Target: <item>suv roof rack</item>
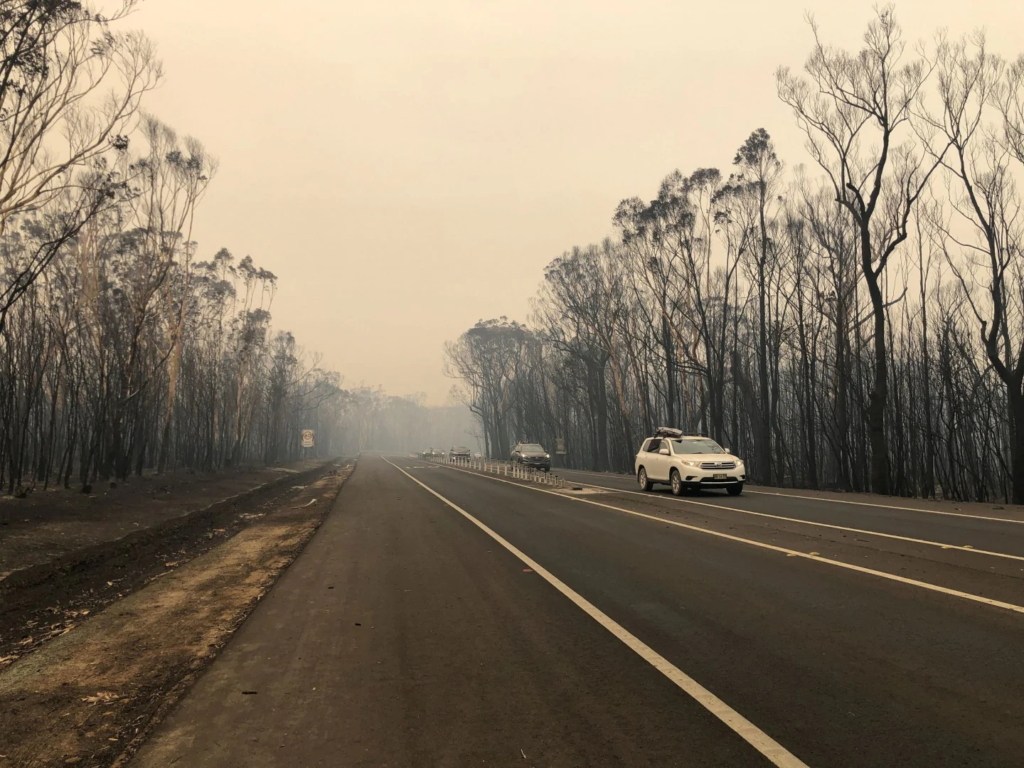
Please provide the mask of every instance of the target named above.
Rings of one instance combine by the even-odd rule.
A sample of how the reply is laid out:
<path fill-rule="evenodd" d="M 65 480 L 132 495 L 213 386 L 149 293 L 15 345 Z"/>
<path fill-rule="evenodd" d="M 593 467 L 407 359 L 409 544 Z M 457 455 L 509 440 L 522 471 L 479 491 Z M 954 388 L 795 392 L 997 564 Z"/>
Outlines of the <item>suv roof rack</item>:
<path fill-rule="evenodd" d="M 680 429 L 664 427 L 658 427 L 655 431 L 655 437 L 679 438 L 684 436 L 684 432 Z"/>

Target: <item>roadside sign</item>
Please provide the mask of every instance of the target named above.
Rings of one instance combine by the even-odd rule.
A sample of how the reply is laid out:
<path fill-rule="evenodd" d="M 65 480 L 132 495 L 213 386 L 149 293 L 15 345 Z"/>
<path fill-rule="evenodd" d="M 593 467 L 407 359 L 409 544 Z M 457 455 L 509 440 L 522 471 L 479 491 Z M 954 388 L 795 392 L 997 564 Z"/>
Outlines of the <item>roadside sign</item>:
<path fill-rule="evenodd" d="M 566 455 L 565 438 L 556 438 L 555 443 L 555 453 L 558 455 Z"/>
<path fill-rule="evenodd" d="M 310 429 L 306 429 L 302 431 L 301 438 L 301 444 L 303 448 L 310 448 L 314 447 L 314 431 Z"/>

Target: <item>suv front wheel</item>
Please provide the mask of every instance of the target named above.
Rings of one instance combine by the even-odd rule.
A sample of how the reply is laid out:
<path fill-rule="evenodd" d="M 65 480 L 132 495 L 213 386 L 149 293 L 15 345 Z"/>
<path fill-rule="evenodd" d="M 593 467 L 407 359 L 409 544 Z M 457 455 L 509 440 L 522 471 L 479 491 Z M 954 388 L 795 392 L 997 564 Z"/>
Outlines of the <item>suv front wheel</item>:
<path fill-rule="evenodd" d="M 685 489 L 678 470 L 672 469 L 670 477 L 671 492 L 676 496 L 682 496 Z"/>
<path fill-rule="evenodd" d="M 742 483 L 738 483 L 728 487 L 727 491 L 730 496 L 740 496 L 743 490 L 744 484 Z"/>

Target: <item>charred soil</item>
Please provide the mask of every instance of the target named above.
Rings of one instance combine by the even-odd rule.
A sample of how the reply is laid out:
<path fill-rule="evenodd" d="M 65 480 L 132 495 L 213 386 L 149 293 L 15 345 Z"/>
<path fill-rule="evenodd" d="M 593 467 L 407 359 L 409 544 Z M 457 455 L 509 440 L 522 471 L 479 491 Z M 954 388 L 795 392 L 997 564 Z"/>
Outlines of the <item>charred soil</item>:
<path fill-rule="evenodd" d="M 332 464 L 289 477 L 286 483 L 278 483 L 106 545 L 71 564 L 28 578 L 28 571 L 16 573 L 12 584 L 1 583 L 10 594 L 21 595 L 24 606 L 41 604 L 39 597 L 56 594 L 76 605 L 79 616 L 54 639 L 0 671 L 0 766 L 104 766 L 125 764 L 157 721 L 173 706 L 289 564 L 298 556 L 327 514 L 352 466 Z"/>
<path fill-rule="evenodd" d="M 9 573 L 0 582 L 0 669 L 71 629 L 91 615 L 235 535 L 263 515 L 281 499 L 296 493 L 295 486 L 306 486 L 336 465 L 312 461 L 296 471 L 268 470 L 240 473 L 222 477 L 162 478 L 158 494 L 175 499 L 152 500 L 144 487 L 107 502 L 107 507 L 96 507 L 89 501 L 46 507 L 40 504 L 21 510 L 20 536 L 13 540 L 6 534 L 12 526 L 0 526 L 0 562 L 7 563 L 24 556 L 34 542 L 56 543 L 66 551 L 52 558 Z M 30 554 L 41 559 L 39 550 Z"/>

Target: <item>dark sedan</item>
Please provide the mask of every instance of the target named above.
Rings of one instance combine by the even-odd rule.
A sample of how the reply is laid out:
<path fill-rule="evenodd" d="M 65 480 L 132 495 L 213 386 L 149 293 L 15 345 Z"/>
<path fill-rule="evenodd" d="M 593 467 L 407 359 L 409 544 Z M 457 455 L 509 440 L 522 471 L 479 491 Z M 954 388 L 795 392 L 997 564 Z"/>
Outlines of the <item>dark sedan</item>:
<path fill-rule="evenodd" d="M 551 470 L 551 460 L 550 455 L 541 445 L 537 444 L 522 443 L 515 446 L 511 456 L 511 462 L 542 470 L 546 472 Z"/>

